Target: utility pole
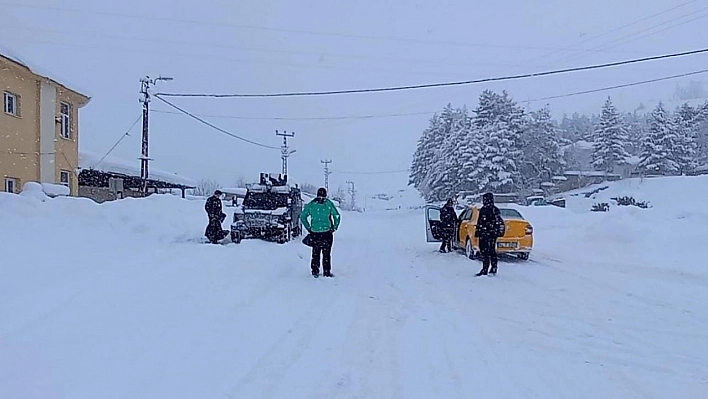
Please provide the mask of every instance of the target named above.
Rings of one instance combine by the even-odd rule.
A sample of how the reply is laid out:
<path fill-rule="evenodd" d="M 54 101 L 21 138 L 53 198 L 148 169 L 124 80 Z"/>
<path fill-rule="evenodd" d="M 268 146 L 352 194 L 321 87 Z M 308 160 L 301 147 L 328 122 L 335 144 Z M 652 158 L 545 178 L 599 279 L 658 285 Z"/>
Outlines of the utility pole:
<path fill-rule="evenodd" d="M 149 174 L 148 164 L 150 160 L 148 151 L 149 145 L 148 137 L 149 129 L 149 116 L 150 90 L 151 86 L 153 86 L 159 81 L 170 81 L 174 78 L 164 77 L 160 77 L 151 79 L 148 75 L 140 80 L 141 86 L 140 92 L 141 96 L 140 101 L 143 105 L 142 128 L 142 137 L 141 166 L 141 192 L 143 196 L 147 196 L 147 182 Z"/>
<path fill-rule="evenodd" d="M 282 172 L 284 177 L 286 177 L 288 173 L 288 159 L 290 155 L 297 151 L 296 150 L 290 151 L 288 145 L 287 141 L 288 137 L 294 137 L 295 133 L 287 133 L 287 131 L 283 131 L 281 134 L 277 129 L 276 131 L 276 136 L 280 136 L 283 137 L 283 144 L 281 147 L 281 156 L 283 163 L 283 167 Z"/>
<path fill-rule="evenodd" d="M 329 176 L 332 172 L 329 169 L 329 164 L 332 163 L 332 160 L 322 160 L 321 163 L 324 164 L 324 170 L 325 184 L 325 188 L 328 192 L 329 190 L 328 184 L 329 182 Z"/>
<path fill-rule="evenodd" d="M 351 210 L 355 210 L 356 208 L 356 194 L 355 185 L 353 181 L 346 181 L 349 186 L 349 193 L 351 198 L 350 201 L 350 206 Z"/>

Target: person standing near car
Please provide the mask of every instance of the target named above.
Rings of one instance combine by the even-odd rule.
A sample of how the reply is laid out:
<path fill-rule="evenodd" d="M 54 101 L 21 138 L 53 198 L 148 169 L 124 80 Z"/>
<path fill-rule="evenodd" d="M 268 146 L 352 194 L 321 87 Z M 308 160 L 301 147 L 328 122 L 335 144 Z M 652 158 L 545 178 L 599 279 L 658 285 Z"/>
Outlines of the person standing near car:
<path fill-rule="evenodd" d="M 317 192 L 317 197 L 305 206 L 300 216 L 303 226 L 310 234 L 309 240 L 311 240 L 312 251 L 311 270 L 313 277 L 319 277 L 320 259 L 324 277 L 333 277 L 331 270 L 331 251 L 333 243 L 333 234 L 340 226 L 341 216 L 334 203 L 327 198 L 327 192 L 325 188 L 320 188 Z"/>
<path fill-rule="evenodd" d="M 475 232 L 475 237 L 479 238 L 479 246 L 484 268 L 475 276 L 487 275 L 489 273 L 496 274 L 497 270 L 498 259 L 496 251 L 497 239 L 503 235 L 504 226 L 500 211 L 494 204 L 494 197 L 492 193 L 487 193 L 483 195 L 483 205 L 479 212 Z"/>
<path fill-rule="evenodd" d="M 207 199 L 205 206 L 205 210 L 209 218 L 209 222 L 205 232 L 205 235 L 211 244 L 216 244 L 230 233 L 222 229 L 222 223 L 226 217 L 222 210 L 222 206 L 221 195 L 223 194 L 220 190 L 216 190 L 213 195 Z"/>
<path fill-rule="evenodd" d="M 452 247 L 451 243 L 455 232 L 455 226 L 458 220 L 453 204 L 453 200 L 449 198 L 445 205 L 440 212 L 442 243 L 440 249 L 440 253 L 452 252 Z"/>

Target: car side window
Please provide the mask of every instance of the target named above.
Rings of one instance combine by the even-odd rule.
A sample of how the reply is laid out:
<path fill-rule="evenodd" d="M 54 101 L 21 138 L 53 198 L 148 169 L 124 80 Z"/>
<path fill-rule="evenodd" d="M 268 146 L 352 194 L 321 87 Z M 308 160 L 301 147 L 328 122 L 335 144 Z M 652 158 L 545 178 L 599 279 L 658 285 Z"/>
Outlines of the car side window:
<path fill-rule="evenodd" d="M 472 211 L 469 209 L 467 210 L 466 210 L 462 217 L 462 220 L 467 221 L 471 220 L 472 215 Z"/>

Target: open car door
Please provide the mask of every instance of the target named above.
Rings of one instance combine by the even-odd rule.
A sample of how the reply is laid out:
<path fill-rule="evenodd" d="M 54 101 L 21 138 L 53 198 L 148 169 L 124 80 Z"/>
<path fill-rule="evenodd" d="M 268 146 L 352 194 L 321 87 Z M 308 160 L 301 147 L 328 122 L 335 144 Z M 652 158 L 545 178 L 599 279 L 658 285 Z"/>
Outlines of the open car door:
<path fill-rule="evenodd" d="M 427 242 L 442 242 L 442 232 L 441 227 L 440 212 L 441 208 L 437 206 L 430 205 L 425 207 L 426 234 Z"/>

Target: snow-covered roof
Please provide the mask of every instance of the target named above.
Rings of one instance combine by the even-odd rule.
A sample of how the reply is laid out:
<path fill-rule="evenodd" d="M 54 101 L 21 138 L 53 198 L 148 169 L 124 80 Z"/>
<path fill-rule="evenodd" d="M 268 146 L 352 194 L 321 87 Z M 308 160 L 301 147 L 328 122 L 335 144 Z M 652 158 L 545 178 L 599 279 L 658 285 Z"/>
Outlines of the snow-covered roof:
<path fill-rule="evenodd" d="M 554 176 L 553 175 L 552 180 L 557 181 L 566 181 L 568 180 L 566 176 Z"/>
<path fill-rule="evenodd" d="M 625 159 L 628 164 L 633 165 L 637 165 L 640 163 L 641 159 L 639 156 L 631 156 L 627 158 L 625 158 Z"/>
<path fill-rule="evenodd" d="M 619 175 L 604 172 L 602 171 L 567 171 L 563 174 L 566 176 L 574 176 L 595 177 L 615 176 Z"/>
<path fill-rule="evenodd" d="M 555 184 L 551 182 L 542 182 L 541 185 L 543 187 L 555 187 Z"/>
<path fill-rule="evenodd" d="M 581 140 L 574 143 L 562 147 L 563 150 L 573 149 L 582 150 L 592 150 L 595 143 L 583 140 Z"/>
<path fill-rule="evenodd" d="M 223 188 L 219 189 L 224 193 L 229 194 L 240 196 L 244 196 L 246 195 L 248 190 L 245 188 Z"/>
<path fill-rule="evenodd" d="M 24 67 L 34 74 L 47 79 L 55 83 L 79 94 L 89 99 L 88 91 L 82 89 L 77 85 L 70 83 L 65 79 L 61 78 L 57 75 L 36 64 L 28 62 L 28 58 L 19 54 L 19 53 L 0 44 L 0 56 Z"/>
<path fill-rule="evenodd" d="M 131 162 L 108 157 L 101 161 L 102 156 L 95 153 L 81 151 L 79 155 L 79 169 L 86 169 L 138 177 L 141 175 L 140 164 L 139 159 Z M 198 184 L 194 180 L 169 172 L 150 167 L 149 172 L 149 179 L 182 186 L 194 187 Z"/>

